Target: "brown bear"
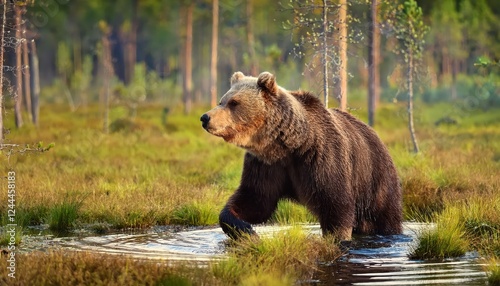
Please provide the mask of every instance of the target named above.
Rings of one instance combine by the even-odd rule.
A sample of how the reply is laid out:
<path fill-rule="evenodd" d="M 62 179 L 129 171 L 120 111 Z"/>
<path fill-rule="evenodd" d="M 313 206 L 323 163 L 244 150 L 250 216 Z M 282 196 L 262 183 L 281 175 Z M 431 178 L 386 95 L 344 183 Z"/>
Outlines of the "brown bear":
<path fill-rule="evenodd" d="M 274 75 L 268 72 L 261 73 L 258 78 L 247 76 L 237 71 L 231 78 L 231 88 L 221 99 L 219 105 L 201 116 L 203 129 L 246 150 L 240 186 L 230 198 L 220 214 L 219 221 L 224 232 L 233 239 L 244 233 L 254 234 L 251 224 L 265 223 L 275 210 L 280 199 L 287 198 L 306 206 L 319 220 L 323 234 L 331 233 L 341 240 L 350 240 L 352 233 L 367 234 L 399 234 L 402 230 L 402 194 L 397 172 L 387 149 L 373 130 L 364 123 L 347 113 L 334 109 L 326 109 L 317 97 L 306 91 L 289 91 L 277 85 Z"/>

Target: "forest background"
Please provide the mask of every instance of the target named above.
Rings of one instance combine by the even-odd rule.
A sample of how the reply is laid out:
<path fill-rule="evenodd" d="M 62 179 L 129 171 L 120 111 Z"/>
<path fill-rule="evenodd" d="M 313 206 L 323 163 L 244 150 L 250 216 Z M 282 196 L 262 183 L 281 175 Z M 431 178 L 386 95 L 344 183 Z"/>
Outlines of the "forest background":
<path fill-rule="evenodd" d="M 125 0 L 111 1 L 80 1 L 47 0 L 43 1 L 29 1 L 16 23 L 16 8 L 7 10 L 7 31 L 11 37 L 18 29 L 27 42 L 35 41 L 40 71 L 41 103 L 65 103 L 72 110 L 104 99 L 106 86 L 111 102 L 129 106 L 133 115 L 138 104 L 145 102 L 156 102 L 170 108 L 183 103 L 188 114 L 192 104 L 215 104 L 211 91 L 220 97 L 229 86 L 228 79 L 233 72 L 239 71 L 256 76 L 261 71 L 270 71 L 278 76 L 278 83 L 289 89 L 308 89 L 321 96 L 322 91 L 320 62 L 308 48 L 307 41 L 320 40 L 310 35 L 312 29 L 296 23 L 322 15 L 320 9 L 304 9 L 300 7 L 317 5 L 312 1 L 217 1 L 218 15 L 214 22 L 213 1 Z M 499 105 L 498 84 L 500 78 L 489 69 L 481 68 L 481 64 L 498 61 L 500 57 L 500 2 L 492 0 L 444 0 L 440 1 L 420 0 L 425 23 L 431 28 L 425 39 L 422 70 L 417 81 L 421 100 L 430 103 L 446 101 L 465 101 L 468 106 L 488 108 Z M 348 63 L 346 68 L 349 90 L 346 97 L 365 101 L 369 78 L 368 63 L 371 1 L 348 1 Z M 381 11 L 375 31 L 381 34 L 378 57 L 381 95 L 376 98 L 385 102 L 406 99 L 401 82 L 405 74 L 397 54 L 397 41 L 392 30 L 387 28 L 387 20 Z M 19 93 L 29 102 L 22 84 L 18 83 L 20 59 L 15 56 L 18 44 L 7 45 L 4 63 L 5 69 L 6 109 L 14 105 L 12 97 Z M 332 71 L 331 78 L 333 88 L 328 96 L 335 98 L 342 93 L 334 79 L 339 75 Z M 26 74 L 32 59 L 20 65 Z M 358 104 L 348 104 L 350 108 L 366 108 L 358 100 Z M 333 39 L 330 45 L 335 46 L 336 30 L 332 29 Z M 215 80 L 210 66 L 215 61 Z M 212 25 L 217 28 L 218 35 L 213 33 Z M 332 8 L 334 14 L 340 9 Z"/>

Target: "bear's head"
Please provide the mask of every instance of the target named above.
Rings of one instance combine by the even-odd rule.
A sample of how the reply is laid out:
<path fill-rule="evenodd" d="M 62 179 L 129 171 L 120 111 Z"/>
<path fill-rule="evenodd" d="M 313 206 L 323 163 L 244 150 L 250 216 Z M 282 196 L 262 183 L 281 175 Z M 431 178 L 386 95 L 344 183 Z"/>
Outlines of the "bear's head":
<path fill-rule="evenodd" d="M 286 90 L 277 85 L 274 75 L 268 72 L 263 72 L 257 77 L 246 76 L 241 72 L 235 72 L 230 79 L 231 87 L 221 99 L 219 105 L 201 116 L 202 127 L 213 135 L 221 137 L 226 141 L 244 148 L 258 157 L 272 157 L 276 150 L 268 150 L 272 149 L 289 147 L 296 148 L 297 142 L 287 142 L 292 140 L 297 141 L 295 137 L 289 133 L 296 129 L 302 129 L 305 124 L 304 112 L 297 110 L 302 108 L 299 102 Z M 295 130 L 301 132 L 305 130 Z"/>

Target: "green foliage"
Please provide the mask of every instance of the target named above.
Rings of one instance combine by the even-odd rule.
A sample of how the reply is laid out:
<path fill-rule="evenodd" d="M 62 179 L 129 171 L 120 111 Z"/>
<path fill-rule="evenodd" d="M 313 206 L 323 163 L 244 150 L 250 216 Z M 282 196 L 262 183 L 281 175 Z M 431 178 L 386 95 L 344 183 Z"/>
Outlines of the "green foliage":
<path fill-rule="evenodd" d="M 482 75 L 466 76 L 462 74 L 457 76 L 456 83 L 456 90 L 457 92 L 455 101 L 462 106 L 464 110 L 479 108 L 486 110 L 491 108 L 500 106 L 500 76 L 494 73 L 486 75 L 487 76 Z M 436 88 L 425 88 L 421 98 L 427 103 L 445 102 L 451 100 L 451 87 L 448 85 L 443 85 Z"/>
<path fill-rule="evenodd" d="M 68 45 L 64 42 L 59 42 L 57 52 L 57 59 L 56 63 L 57 67 L 57 70 L 59 74 L 64 76 L 66 80 L 71 73 L 72 73 L 72 69 L 73 67 L 70 53 Z"/>
<path fill-rule="evenodd" d="M 83 60 L 82 69 L 80 70 L 76 69 L 71 79 L 71 84 L 70 84 L 72 92 L 79 96 L 80 100 L 83 104 L 88 104 L 89 98 L 89 94 L 91 86 L 92 78 L 92 71 L 93 67 L 92 58 L 88 55 L 86 55 Z"/>
<path fill-rule="evenodd" d="M 408 63 L 410 55 L 416 60 L 420 59 L 424 51 L 425 37 L 426 33 L 429 31 L 429 27 L 424 23 L 422 9 L 420 8 L 415 0 L 408 0 L 401 4 L 397 5 L 394 12 L 395 14 L 395 18 L 392 23 L 396 37 L 399 41 L 402 48 L 397 51 L 404 55 L 404 61 Z"/>

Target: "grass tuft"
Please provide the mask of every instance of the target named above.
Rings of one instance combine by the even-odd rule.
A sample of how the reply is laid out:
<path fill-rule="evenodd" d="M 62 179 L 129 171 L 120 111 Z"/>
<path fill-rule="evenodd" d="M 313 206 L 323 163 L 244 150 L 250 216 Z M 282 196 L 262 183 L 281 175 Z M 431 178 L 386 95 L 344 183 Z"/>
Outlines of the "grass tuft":
<path fill-rule="evenodd" d="M 229 251 L 230 258 L 213 266 L 212 269 L 214 276 L 230 284 L 265 285 L 273 285 L 264 283 L 277 280 L 292 281 L 304 277 L 316 270 L 317 260 L 330 261 L 340 258 L 341 252 L 337 243 L 330 237 L 325 238 L 306 234 L 300 227 L 292 227 L 291 229 L 277 233 L 271 237 L 265 237 L 258 239 L 254 237 L 245 237 L 238 241 L 236 241 Z"/>
<path fill-rule="evenodd" d="M 48 222 L 50 230 L 59 233 L 64 233 L 70 231 L 75 224 L 78 217 L 78 214 L 81 204 L 80 202 L 70 201 L 65 201 L 61 203 L 54 206 L 49 212 L 49 218 Z"/>
<path fill-rule="evenodd" d="M 455 208 L 448 208 L 440 214 L 439 214 L 436 220 L 436 227 L 422 232 L 419 237 L 419 243 L 413 250 L 410 255 L 412 258 L 423 259 L 436 259 L 440 260 L 451 257 L 459 257 L 464 255 L 468 249 L 468 242 L 466 238 L 464 224 L 460 219 L 459 210 Z"/>
<path fill-rule="evenodd" d="M 488 285 L 496 286 L 500 285 L 500 261 L 497 257 L 496 259 L 491 259 L 485 268 L 487 273 Z"/>
<path fill-rule="evenodd" d="M 292 202 L 292 201 L 284 199 L 279 201 L 276 211 L 272 214 L 271 221 L 277 223 L 281 225 L 288 225 L 300 223 L 308 223 L 317 222 L 317 220 L 305 207 Z"/>
<path fill-rule="evenodd" d="M 219 214 L 217 210 L 211 205 L 203 203 L 194 203 L 190 204 L 187 204 L 175 209 L 172 216 L 171 223 L 176 224 L 196 226 L 205 225 L 212 225 L 217 223 Z"/>

